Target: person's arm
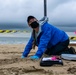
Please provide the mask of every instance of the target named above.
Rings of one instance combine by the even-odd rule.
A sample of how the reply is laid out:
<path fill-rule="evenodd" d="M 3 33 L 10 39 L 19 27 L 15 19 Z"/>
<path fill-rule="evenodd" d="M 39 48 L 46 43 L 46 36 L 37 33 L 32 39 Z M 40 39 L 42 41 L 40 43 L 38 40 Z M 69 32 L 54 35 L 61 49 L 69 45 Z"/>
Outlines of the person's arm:
<path fill-rule="evenodd" d="M 51 34 L 52 30 L 51 28 L 45 28 L 45 30 L 43 34 L 40 39 L 40 41 L 37 52 L 36 52 L 35 56 L 38 56 L 40 58 L 46 49 L 49 42 L 51 38 Z"/>
<path fill-rule="evenodd" d="M 31 37 L 28 43 L 25 48 L 23 53 L 22 56 L 27 57 L 29 53 L 32 48 L 33 37 L 31 35 Z"/>

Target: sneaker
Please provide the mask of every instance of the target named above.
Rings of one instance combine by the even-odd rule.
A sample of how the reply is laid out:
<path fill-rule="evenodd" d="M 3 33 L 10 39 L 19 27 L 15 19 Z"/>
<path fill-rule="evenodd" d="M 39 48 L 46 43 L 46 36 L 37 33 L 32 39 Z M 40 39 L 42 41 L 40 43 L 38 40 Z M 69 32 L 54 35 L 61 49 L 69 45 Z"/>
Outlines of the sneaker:
<path fill-rule="evenodd" d="M 71 46 L 69 50 L 71 54 L 76 54 L 75 49 L 72 47 Z"/>

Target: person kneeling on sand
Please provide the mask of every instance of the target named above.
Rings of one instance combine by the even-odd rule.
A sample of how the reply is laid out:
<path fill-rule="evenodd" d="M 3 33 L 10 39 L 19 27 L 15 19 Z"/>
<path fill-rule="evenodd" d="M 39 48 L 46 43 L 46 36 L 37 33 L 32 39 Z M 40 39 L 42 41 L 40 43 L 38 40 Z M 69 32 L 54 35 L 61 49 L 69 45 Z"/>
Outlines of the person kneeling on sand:
<path fill-rule="evenodd" d="M 29 41 L 26 46 L 23 53 L 22 54 L 21 58 L 23 58 L 27 57 L 30 52 L 30 49 L 31 51 L 33 47 L 38 46 L 38 49 L 36 53 L 32 56 L 29 58 L 32 59 L 37 60 L 42 57 L 43 54 L 52 55 L 61 55 L 63 53 L 74 54 L 74 50 L 68 48 L 69 42 L 69 36 L 63 31 L 48 23 L 46 17 L 44 17 L 44 20 L 43 25 L 40 25 L 39 21 L 33 16 L 28 16 L 27 20 L 29 27 L 31 27 L 33 31 Z"/>

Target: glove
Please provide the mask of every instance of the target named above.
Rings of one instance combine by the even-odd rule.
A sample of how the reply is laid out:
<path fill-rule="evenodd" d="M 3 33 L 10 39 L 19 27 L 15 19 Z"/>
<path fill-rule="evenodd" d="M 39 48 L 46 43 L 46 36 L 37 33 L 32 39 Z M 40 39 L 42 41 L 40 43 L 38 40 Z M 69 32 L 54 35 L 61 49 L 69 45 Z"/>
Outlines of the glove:
<path fill-rule="evenodd" d="M 38 60 L 39 58 L 40 57 L 34 55 L 29 58 L 33 60 Z"/>
<path fill-rule="evenodd" d="M 24 59 L 26 57 L 22 55 L 21 58 Z"/>

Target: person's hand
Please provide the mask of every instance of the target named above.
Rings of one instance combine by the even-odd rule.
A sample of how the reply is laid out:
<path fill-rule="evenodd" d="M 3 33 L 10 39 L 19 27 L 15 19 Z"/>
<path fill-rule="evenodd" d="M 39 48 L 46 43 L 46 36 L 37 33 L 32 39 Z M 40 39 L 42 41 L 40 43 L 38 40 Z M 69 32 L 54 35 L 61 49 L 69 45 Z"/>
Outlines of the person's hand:
<path fill-rule="evenodd" d="M 30 59 L 34 60 L 38 60 L 40 58 L 38 56 L 32 55 L 34 56 L 30 56 Z"/>
<path fill-rule="evenodd" d="M 26 57 L 22 55 L 21 58 L 24 59 Z"/>

